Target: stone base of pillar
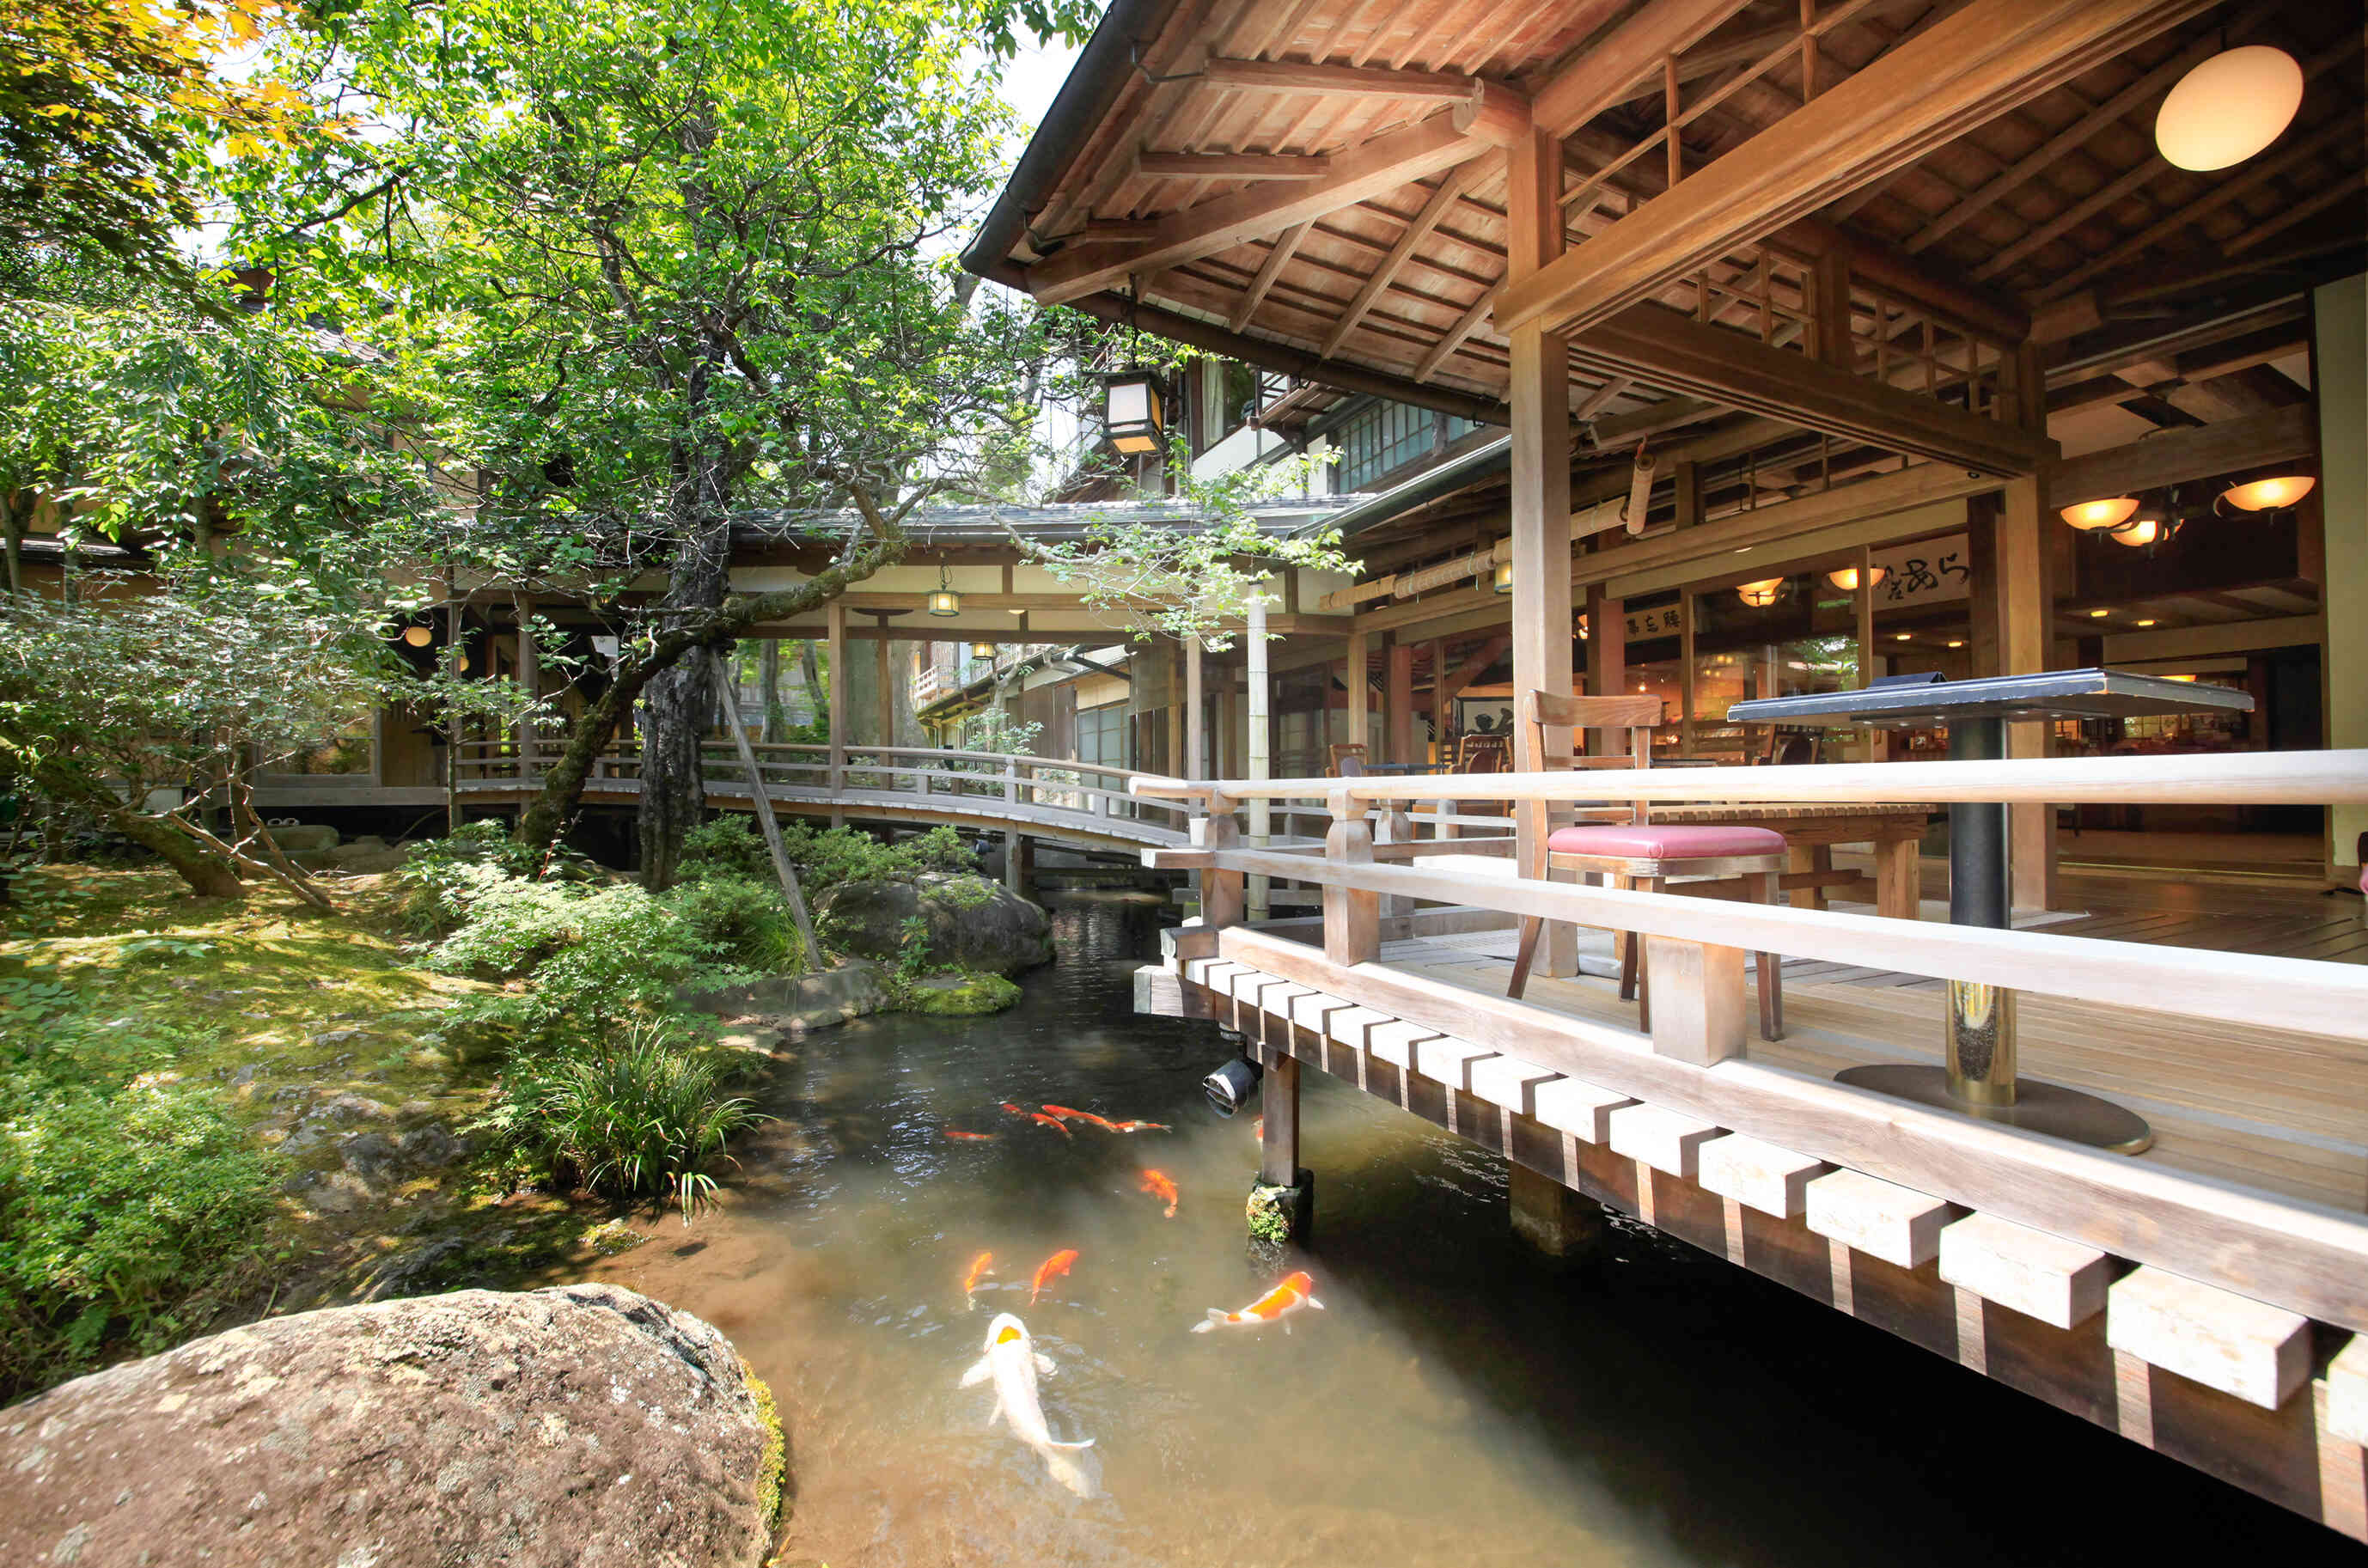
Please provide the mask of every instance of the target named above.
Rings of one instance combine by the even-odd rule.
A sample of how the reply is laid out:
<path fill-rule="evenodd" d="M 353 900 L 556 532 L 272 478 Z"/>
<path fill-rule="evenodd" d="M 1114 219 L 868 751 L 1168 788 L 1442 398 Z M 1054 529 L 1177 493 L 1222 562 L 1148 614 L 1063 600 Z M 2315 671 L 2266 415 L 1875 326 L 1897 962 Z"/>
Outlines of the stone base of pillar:
<path fill-rule="evenodd" d="M 1253 1181 L 1246 1204 L 1247 1232 L 1254 1247 L 1305 1246 L 1311 1237 L 1315 1201 L 1315 1179 L 1311 1170 L 1296 1167 L 1293 1185 L 1286 1187 Z"/>
<path fill-rule="evenodd" d="M 1516 1163 L 1510 1165 L 1509 1210 L 1513 1233 L 1542 1256 L 1559 1262 L 1576 1262 L 1588 1256 L 1600 1248 L 1606 1230 L 1603 1213 L 1594 1202 L 1550 1177 Z"/>

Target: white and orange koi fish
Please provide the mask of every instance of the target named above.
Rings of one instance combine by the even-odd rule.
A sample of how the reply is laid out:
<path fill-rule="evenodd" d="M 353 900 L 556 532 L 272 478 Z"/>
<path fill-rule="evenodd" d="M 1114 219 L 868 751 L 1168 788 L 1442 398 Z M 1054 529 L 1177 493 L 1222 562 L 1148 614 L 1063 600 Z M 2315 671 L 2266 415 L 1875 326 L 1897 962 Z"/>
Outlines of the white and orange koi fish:
<path fill-rule="evenodd" d="M 987 1419 L 990 1426 L 1000 1417 L 1018 1437 L 1042 1458 L 1054 1479 L 1081 1497 L 1091 1497 L 1096 1488 L 1089 1469 L 1078 1456 L 1093 1447 L 1093 1438 L 1065 1443 L 1053 1438 L 1037 1392 L 1039 1376 L 1053 1376 L 1057 1369 L 1052 1358 L 1037 1350 L 1024 1322 L 1011 1313 L 1000 1313 L 990 1324 L 983 1357 L 963 1374 L 960 1384 L 966 1389 L 992 1380 L 996 1402 Z"/>
<path fill-rule="evenodd" d="M 1265 1295 L 1239 1312 L 1228 1312 L 1219 1309 L 1210 1308 L 1204 1321 L 1192 1326 L 1193 1334 L 1208 1333 L 1224 1326 L 1260 1327 L 1282 1321 L 1286 1335 L 1289 1331 L 1287 1316 L 1304 1308 L 1326 1310 L 1323 1303 L 1312 1296 L 1313 1279 L 1304 1271 L 1292 1273 Z"/>

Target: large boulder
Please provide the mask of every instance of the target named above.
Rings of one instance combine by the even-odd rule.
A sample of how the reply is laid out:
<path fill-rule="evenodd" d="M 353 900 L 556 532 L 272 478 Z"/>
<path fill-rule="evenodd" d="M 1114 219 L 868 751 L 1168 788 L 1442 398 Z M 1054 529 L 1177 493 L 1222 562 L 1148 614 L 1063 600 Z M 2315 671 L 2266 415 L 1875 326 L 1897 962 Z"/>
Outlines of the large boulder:
<path fill-rule="evenodd" d="M 684 986 L 676 988 L 676 999 L 687 1007 L 727 1017 L 765 1017 L 791 1034 L 801 1035 L 812 1029 L 832 1027 L 883 1009 L 890 1000 L 885 972 L 879 964 L 855 959 L 830 969 L 796 975 L 769 975 L 750 983 L 720 987 Z"/>
<path fill-rule="evenodd" d="M 825 941 L 845 950 L 893 963 L 903 955 L 906 921 L 917 916 L 925 921 L 926 962 L 931 968 L 957 968 L 1006 975 L 1051 960 L 1054 953 L 1045 910 L 988 880 L 973 875 L 931 874 L 914 879 L 860 881 L 841 884 L 825 893 L 816 907 Z"/>
<path fill-rule="evenodd" d="M 524 1293 L 470 1291 L 269 1319 L 75 1381 L 0 1413 L 0 1562 L 278 1568 L 321 1564 L 695 1568 L 760 1564 L 772 1540 L 780 1451 L 768 1398 L 718 1330 L 620 1287 L 585 1284 Z"/>

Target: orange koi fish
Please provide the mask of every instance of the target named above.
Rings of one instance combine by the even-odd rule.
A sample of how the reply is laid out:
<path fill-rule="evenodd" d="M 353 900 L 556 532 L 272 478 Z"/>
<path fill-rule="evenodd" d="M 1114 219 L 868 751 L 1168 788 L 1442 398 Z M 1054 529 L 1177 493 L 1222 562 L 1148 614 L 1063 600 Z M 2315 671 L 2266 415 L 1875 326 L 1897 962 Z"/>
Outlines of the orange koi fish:
<path fill-rule="evenodd" d="M 990 1267 L 993 1256 L 990 1252 L 980 1252 L 972 1261 L 962 1281 L 962 1289 L 966 1301 L 972 1296 L 981 1278 L 991 1271 Z"/>
<path fill-rule="evenodd" d="M 1111 1122 L 1097 1114 L 1050 1104 L 1045 1104 L 1042 1108 L 1046 1114 L 1066 1120 L 1072 1119 L 1085 1121 L 1112 1131 L 1123 1131 L 1119 1125 Z"/>
<path fill-rule="evenodd" d="M 1021 1106 L 1008 1102 L 999 1102 L 999 1108 L 1013 1116 L 1025 1118 L 1033 1114 Z"/>
<path fill-rule="evenodd" d="M 1281 1321 L 1286 1334 L 1290 1333 L 1286 1317 L 1303 1308 L 1325 1309 L 1323 1303 L 1312 1296 L 1313 1278 L 1304 1272 L 1292 1272 L 1268 1293 L 1239 1312 L 1228 1312 L 1219 1309 L 1210 1308 L 1203 1322 L 1193 1325 L 1192 1333 L 1204 1334 L 1222 1326 L 1258 1327 Z"/>
<path fill-rule="evenodd" d="M 944 1136 L 949 1140 L 962 1142 L 995 1141 L 998 1135 L 968 1131 L 950 1127 L 943 1130 Z"/>
<path fill-rule="evenodd" d="M 1031 1283 L 1030 1306 L 1034 1305 L 1048 1281 L 1056 1277 L 1069 1275 L 1071 1265 L 1080 1256 L 1076 1249 L 1065 1249 L 1056 1253 L 1041 1264 L 1034 1273 Z"/>
<path fill-rule="evenodd" d="M 1031 1120 L 1055 1131 L 1065 1138 L 1074 1138 L 1067 1126 L 1059 1119 L 1041 1113 L 1028 1113 Z"/>
<path fill-rule="evenodd" d="M 1165 1217 L 1173 1218 L 1177 1210 L 1178 1190 L 1173 1180 L 1158 1170 L 1146 1168 L 1142 1171 L 1138 1188 L 1166 1202 Z"/>
<path fill-rule="evenodd" d="M 1130 1120 L 1110 1124 L 1113 1131 L 1124 1133 L 1132 1133 L 1148 1131 L 1173 1131 L 1169 1125 L 1144 1120 Z"/>

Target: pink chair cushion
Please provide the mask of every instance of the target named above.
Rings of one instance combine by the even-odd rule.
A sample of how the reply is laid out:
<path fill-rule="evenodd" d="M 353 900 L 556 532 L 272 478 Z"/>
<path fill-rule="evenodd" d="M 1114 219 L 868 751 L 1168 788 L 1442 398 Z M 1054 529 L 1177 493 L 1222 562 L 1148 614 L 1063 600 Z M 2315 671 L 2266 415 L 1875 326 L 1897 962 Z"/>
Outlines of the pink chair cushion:
<path fill-rule="evenodd" d="M 1546 844 L 1552 852 L 1664 859 L 1668 860 L 1781 854 L 1787 848 L 1782 834 L 1767 828 L 1743 825 L 1690 824 L 1651 825 L 1582 824 L 1564 827 L 1550 835 Z"/>

